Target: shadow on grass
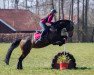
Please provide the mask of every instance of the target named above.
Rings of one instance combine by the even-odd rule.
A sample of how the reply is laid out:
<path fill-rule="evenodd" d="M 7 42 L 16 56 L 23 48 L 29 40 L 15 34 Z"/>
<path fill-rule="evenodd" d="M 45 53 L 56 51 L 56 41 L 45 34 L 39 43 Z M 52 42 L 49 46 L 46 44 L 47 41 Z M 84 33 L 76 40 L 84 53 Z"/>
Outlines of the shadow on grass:
<path fill-rule="evenodd" d="M 69 70 L 91 70 L 93 68 L 83 67 L 77 67 L 74 69 L 66 69 Z M 51 69 L 53 68 L 42 68 L 47 70 L 49 69 Z M 53 70 L 54 70 L 55 69 L 53 69 Z M 57 70 L 58 70 L 58 69 L 57 68 Z"/>
<path fill-rule="evenodd" d="M 43 70 L 58 70 L 60 69 L 55 69 L 48 67 L 37 67 L 32 69 L 38 70 L 40 69 Z M 69 70 L 91 70 L 93 68 L 83 67 L 77 67 L 74 69 L 66 69 Z"/>
<path fill-rule="evenodd" d="M 47 67 L 37 67 L 32 69 L 38 70 L 40 69 L 43 70 L 51 70 L 51 68 L 49 67 L 45 68 Z"/>
<path fill-rule="evenodd" d="M 93 68 L 83 67 L 76 67 L 75 71 L 76 70 L 91 70 Z"/>

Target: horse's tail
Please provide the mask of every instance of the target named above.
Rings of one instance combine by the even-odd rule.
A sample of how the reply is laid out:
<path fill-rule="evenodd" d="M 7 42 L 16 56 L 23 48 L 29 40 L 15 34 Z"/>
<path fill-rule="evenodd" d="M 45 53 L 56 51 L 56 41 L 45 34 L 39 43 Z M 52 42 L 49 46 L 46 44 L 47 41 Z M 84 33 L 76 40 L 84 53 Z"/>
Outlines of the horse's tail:
<path fill-rule="evenodd" d="M 16 39 L 11 45 L 9 49 L 8 50 L 7 54 L 6 55 L 5 62 L 8 66 L 9 65 L 9 61 L 13 50 L 17 47 L 19 46 L 21 39 Z"/>

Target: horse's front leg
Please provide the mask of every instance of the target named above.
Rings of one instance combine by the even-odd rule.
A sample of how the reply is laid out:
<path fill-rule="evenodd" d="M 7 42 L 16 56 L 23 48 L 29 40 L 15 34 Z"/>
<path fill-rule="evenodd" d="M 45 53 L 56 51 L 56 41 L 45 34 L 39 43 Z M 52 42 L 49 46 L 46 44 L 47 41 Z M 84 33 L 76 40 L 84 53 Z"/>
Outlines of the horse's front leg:
<path fill-rule="evenodd" d="M 23 39 L 20 44 L 21 50 L 22 50 L 22 54 L 19 58 L 18 60 L 17 69 L 23 69 L 22 62 L 25 57 L 30 53 L 32 42 L 31 44 L 31 40 L 26 40 L 24 43 Z"/>

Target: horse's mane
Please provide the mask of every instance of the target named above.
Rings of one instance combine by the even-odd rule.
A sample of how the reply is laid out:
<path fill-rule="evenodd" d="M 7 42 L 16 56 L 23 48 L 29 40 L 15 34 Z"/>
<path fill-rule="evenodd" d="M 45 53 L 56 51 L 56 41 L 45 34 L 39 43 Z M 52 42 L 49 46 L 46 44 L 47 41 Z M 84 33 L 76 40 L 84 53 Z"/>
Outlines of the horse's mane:
<path fill-rule="evenodd" d="M 70 20 L 59 20 L 55 22 L 54 22 L 52 26 L 56 27 L 54 28 L 59 28 L 59 30 L 62 26 L 62 28 L 66 28 L 68 31 L 69 29 L 73 30 L 75 28 L 73 27 L 74 23 Z"/>

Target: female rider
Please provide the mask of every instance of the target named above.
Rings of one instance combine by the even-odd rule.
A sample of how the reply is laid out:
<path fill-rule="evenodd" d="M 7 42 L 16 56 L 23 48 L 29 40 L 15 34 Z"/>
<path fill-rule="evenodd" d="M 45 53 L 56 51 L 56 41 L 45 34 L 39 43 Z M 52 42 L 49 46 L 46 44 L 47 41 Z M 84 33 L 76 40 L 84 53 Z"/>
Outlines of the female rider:
<path fill-rule="evenodd" d="M 46 24 L 47 23 L 49 23 L 51 25 L 53 23 L 52 20 L 55 15 L 57 12 L 55 9 L 50 10 L 52 11 L 47 15 L 48 16 L 42 19 L 41 20 L 39 24 L 41 27 L 43 31 L 41 35 L 40 41 L 44 36 L 46 33 L 47 35 L 48 29 L 48 28 Z"/>

